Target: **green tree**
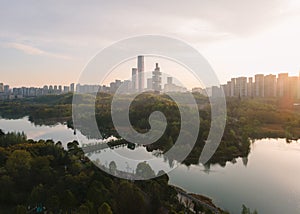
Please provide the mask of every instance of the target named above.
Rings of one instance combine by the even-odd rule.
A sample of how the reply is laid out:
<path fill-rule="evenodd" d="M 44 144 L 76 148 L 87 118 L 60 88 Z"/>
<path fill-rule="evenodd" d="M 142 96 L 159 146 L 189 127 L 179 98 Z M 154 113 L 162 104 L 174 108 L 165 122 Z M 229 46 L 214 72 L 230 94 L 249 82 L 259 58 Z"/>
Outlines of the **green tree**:
<path fill-rule="evenodd" d="M 150 166 L 150 165 L 145 162 L 142 162 L 138 164 L 136 170 L 136 175 L 144 178 L 150 178 L 155 177 L 155 173 L 151 167 Z"/>
<path fill-rule="evenodd" d="M 29 171 L 31 167 L 31 161 L 32 159 L 30 153 L 24 150 L 15 150 L 9 157 L 6 162 L 6 168 L 10 175 L 15 178 L 21 178 L 28 177 Z"/>
<path fill-rule="evenodd" d="M 112 210 L 111 209 L 111 208 L 108 203 L 105 202 L 103 203 L 102 204 L 98 209 L 98 214 L 113 214 Z"/>

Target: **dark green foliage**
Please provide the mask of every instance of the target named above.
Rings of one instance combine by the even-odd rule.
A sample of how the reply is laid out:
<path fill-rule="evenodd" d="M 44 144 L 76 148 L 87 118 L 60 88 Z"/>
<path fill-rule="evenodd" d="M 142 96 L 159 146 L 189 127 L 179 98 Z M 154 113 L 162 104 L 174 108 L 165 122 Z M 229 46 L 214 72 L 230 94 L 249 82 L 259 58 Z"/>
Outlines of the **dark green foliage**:
<path fill-rule="evenodd" d="M 118 179 L 107 174 L 96 167 L 89 161 L 82 161 L 82 152 L 76 141 L 68 143 L 68 152 L 50 140 L 46 141 L 30 141 L 23 139 L 18 143 L 12 143 L 8 141 L 0 146 L 0 156 L 1 160 L 0 169 L 0 213 L 26 213 L 29 209 L 45 209 L 50 213 L 89 213 L 93 214 L 101 213 L 105 214 L 116 213 L 158 213 L 158 210 L 173 209 L 180 211 L 182 207 L 179 204 L 176 197 L 176 192 L 172 187 L 168 186 L 168 176 L 164 175 L 148 181 L 141 181 L 134 183 L 124 180 Z M 152 173 L 146 166 L 140 167 L 148 173 Z M 110 165 L 111 170 L 114 170 L 115 165 L 112 161 Z M 20 135 L 15 133 L 7 135 Z M 6 139 L 6 133 L 2 137 Z"/>

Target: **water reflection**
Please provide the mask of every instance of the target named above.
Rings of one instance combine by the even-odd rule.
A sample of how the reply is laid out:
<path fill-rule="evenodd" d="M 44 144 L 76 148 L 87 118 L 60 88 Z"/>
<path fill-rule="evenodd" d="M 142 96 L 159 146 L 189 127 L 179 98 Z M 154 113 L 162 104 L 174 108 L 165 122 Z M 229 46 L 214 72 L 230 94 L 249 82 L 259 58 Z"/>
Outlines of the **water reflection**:
<path fill-rule="evenodd" d="M 300 177 L 300 143 L 293 141 L 287 144 L 285 139 L 264 139 L 255 141 L 252 145 L 249 157 L 239 158 L 232 162 L 227 162 L 225 166 L 215 165 L 191 165 L 189 166 L 181 165 L 169 174 L 171 183 L 183 188 L 188 191 L 205 195 L 211 197 L 217 205 L 234 213 L 240 213 L 241 205 L 245 204 L 253 209 L 257 209 L 259 213 L 300 213 L 300 187 L 299 183 Z M 78 131 L 75 136 L 72 129 L 68 129 L 65 124 L 58 124 L 50 126 L 41 125 L 35 125 L 29 122 L 27 117 L 22 119 L 12 120 L 0 119 L 0 129 L 6 132 L 9 131 L 25 132 L 29 138 L 36 140 L 43 139 L 51 139 L 62 142 L 65 148 L 67 142 L 71 142 L 79 137 L 87 141 L 96 143 L 98 141 L 87 138 Z M 100 151 L 102 159 L 95 153 L 90 154 L 89 158 L 103 166 L 112 173 L 119 173 L 117 170 L 136 174 L 138 163 L 143 162 L 141 159 L 134 165 L 130 165 L 129 162 L 118 162 L 118 159 L 112 158 L 112 153 L 128 157 L 146 157 L 150 158 L 159 157 L 163 158 L 157 163 L 160 168 L 166 168 L 173 167 L 179 164 L 160 156 L 160 152 L 148 152 L 145 147 L 135 145 L 134 149 L 128 148 L 126 144 L 112 149 L 108 148 Z M 145 173 L 153 173 L 148 168 Z M 156 174 L 161 172 L 153 170 Z M 151 170 L 156 167 L 151 166 Z"/>

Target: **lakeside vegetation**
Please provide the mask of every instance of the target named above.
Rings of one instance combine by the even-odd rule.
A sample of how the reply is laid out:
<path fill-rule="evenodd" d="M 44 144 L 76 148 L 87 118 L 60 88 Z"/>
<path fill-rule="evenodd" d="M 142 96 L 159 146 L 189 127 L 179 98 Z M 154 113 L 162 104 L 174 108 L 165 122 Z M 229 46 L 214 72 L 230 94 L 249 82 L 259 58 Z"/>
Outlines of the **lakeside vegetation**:
<path fill-rule="evenodd" d="M 35 141 L 26 139 L 26 135 L 21 133 L 5 133 L 0 130 L 0 213 L 15 213 L 19 214 L 28 213 L 35 213 L 47 211 L 47 213 L 100 214 L 122 213 L 127 214 L 140 213 L 138 214 L 163 213 L 192 213 L 191 210 L 179 201 L 175 187 L 168 185 L 168 175 L 163 175 L 151 180 L 143 181 L 129 181 L 117 178 L 106 173 L 96 167 L 92 162 L 85 158 L 81 149 L 77 145 L 75 141 L 68 143 L 68 150 L 63 150 L 61 142 L 54 142 L 51 140 L 43 140 Z M 197 210 L 207 213 L 211 213 L 211 211 L 201 204 L 197 204 Z M 218 208 L 221 213 L 227 213 Z"/>
<path fill-rule="evenodd" d="M 2 190 L 0 196 L 0 213 L 26 213 L 29 209 L 46 209 L 54 214 L 62 211 L 66 213 L 175 213 L 191 212 L 188 207 L 178 199 L 178 193 L 174 187 L 168 185 L 168 176 L 164 175 L 147 181 L 138 181 L 132 182 L 116 178 L 107 174 L 96 167 L 90 160 L 85 157 L 83 152 L 76 142 L 69 142 L 67 151 L 62 148 L 61 143 L 50 140 L 43 140 L 35 141 L 26 139 L 25 133 L 4 133 L 0 130 L 0 186 Z M 227 161 L 234 161 L 237 157 L 247 158 L 252 140 L 263 138 L 286 138 L 287 143 L 300 137 L 300 112 L 297 106 L 289 105 L 289 108 L 283 107 L 282 100 L 272 99 L 251 99 L 229 98 L 227 102 L 227 119 L 223 138 L 216 152 L 205 167 L 215 163 L 225 166 Z M 53 125 L 61 122 L 73 129 L 72 116 L 72 94 L 65 94 L 0 102 L 0 117 L 15 119 L 28 116 L 30 121 L 37 125 Z M 130 108 L 130 117 L 133 128 L 142 133 L 147 132 L 150 127 L 148 121 L 149 115 L 154 111 L 162 111 L 166 117 L 168 124 L 164 135 L 156 142 L 147 147 L 147 151 L 159 150 L 165 153 L 176 141 L 180 128 L 180 113 L 174 101 L 166 95 L 148 94 L 142 94 L 135 99 Z M 207 98 L 198 94 L 193 94 L 199 107 L 200 123 L 199 135 L 192 151 L 184 161 L 186 165 L 197 164 L 210 128 L 210 106 Z M 111 120 L 110 107 L 112 96 L 108 94 L 99 94 L 96 101 L 96 119 L 100 130 L 108 136 L 113 135 L 118 137 Z M 83 127 L 78 128 L 84 134 L 92 138 L 93 134 Z M 200 198 L 208 204 L 213 205 L 211 201 L 200 196 L 189 194 L 196 198 Z M 212 213 L 209 209 L 197 205 L 195 209 L 205 210 L 205 213 Z M 249 208 L 243 205 L 241 213 L 252 213 Z M 91 96 L 82 96 L 86 103 L 90 102 Z M 177 157 L 168 157 L 172 162 Z M 109 144 L 120 144 L 119 140 Z M 83 120 L 89 115 L 81 115 Z M 220 210 L 221 214 L 227 212 Z M 129 142 L 120 141 L 124 144 Z"/>
<path fill-rule="evenodd" d="M 286 138 L 287 142 L 293 139 L 299 139 L 300 135 L 300 111 L 291 105 L 289 109 L 284 105 L 288 101 L 275 99 L 251 99 L 227 98 L 227 119 L 224 134 L 221 142 L 216 152 L 206 165 L 218 163 L 223 166 L 229 161 L 234 161 L 235 158 L 242 157 L 246 158 L 250 151 L 250 141 L 262 138 Z M 73 128 L 72 117 L 72 103 L 73 95 L 71 94 L 42 96 L 41 97 L 6 101 L 2 102 L 0 106 L 0 116 L 4 118 L 20 118 L 25 116 L 29 116 L 29 120 L 37 125 L 44 124 L 49 125 L 53 125 L 57 123 L 66 123 L 68 127 Z M 163 151 L 164 153 L 170 149 L 176 141 L 180 130 L 180 114 L 177 105 L 171 98 L 164 94 L 160 95 L 156 94 L 146 93 L 138 96 L 131 104 L 129 117 L 133 127 L 139 132 L 143 133 L 150 129 L 148 121 L 149 115 L 155 111 L 161 111 L 166 116 L 168 124 L 164 135 L 156 142 L 146 147 L 148 151 L 159 150 Z M 186 165 L 197 164 L 210 128 L 210 107 L 208 98 L 196 93 L 194 96 L 199 108 L 200 122 L 200 128 L 198 137 L 195 145 L 192 151 L 184 162 Z M 112 135 L 118 137 L 118 133 L 115 130 L 112 122 L 110 109 L 112 98 L 112 94 L 99 93 L 95 104 L 96 112 L 96 119 L 100 131 L 107 137 Z M 85 135 L 92 138 L 94 135 L 87 126 L 85 127 L 76 127 Z M 92 103 L 90 96 L 86 95 L 78 96 L 86 104 Z M 81 115 L 81 120 L 89 124 L 89 115 Z M 177 160 L 176 157 L 167 157 L 171 159 Z M 126 95 L 122 97 L 126 100 Z"/>

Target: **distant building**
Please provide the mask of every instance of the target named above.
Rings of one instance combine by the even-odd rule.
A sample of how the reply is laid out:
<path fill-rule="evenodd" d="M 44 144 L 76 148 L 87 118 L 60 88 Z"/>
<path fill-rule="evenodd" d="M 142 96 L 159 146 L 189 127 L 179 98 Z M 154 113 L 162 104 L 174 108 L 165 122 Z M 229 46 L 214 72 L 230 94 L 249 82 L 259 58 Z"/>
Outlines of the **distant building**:
<path fill-rule="evenodd" d="M 131 79 L 132 83 L 132 90 L 133 92 L 137 91 L 138 87 L 137 85 L 138 83 L 138 77 L 137 68 L 132 68 L 132 81 Z"/>
<path fill-rule="evenodd" d="M 54 93 L 54 89 L 52 85 L 50 85 L 49 88 L 48 92 L 49 94 L 53 94 Z"/>
<path fill-rule="evenodd" d="M 236 79 L 235 78 L 231 78 L 231 79 L 230 83 L 231 81 L 230 87 L 231 85 L 230 90 L 230 96 L 233 96 L 231 97 L 236 96 L 237 96 L 236 85 Z"/>
<path fill-rule="evenodd" d="M 194 87 L 196 88 L 192 88 L 192 93 L 199 93 L 205 96 L 208 96 L 206 90 L 200 87 Z"/>
<path fill-rule="evenodd" d="M 138 56 L 137 70 L 138 74 L 138 91 L 141 92 L 144 90 L 144 56 Z"/>
<path fill-rule="evenodd" d="M 3 83 L 0 83 L 0 93 L 3 93 L 4 91 L 4 87 Z"/>
<path fill-rule="evenodd" d="M 255 97 L 264 97 L 264 75 L 262 74 L 256 74 L 255 77 Z"/>
<path fill-rule="evenodd" d="M 162 73 L 160 72 L 160 68 L 158 67 L 158 63 L 156 63 L 156 66 L 153 72 L 152 73 L 152 87 L 154 91 L 159 92 L 161 91 L 161 77 Z"/>
<path fill-rule="evenodd" d="M 173 78 L 171 77 L 167 77 L 167 82 L 164 86 L 164 92 L 186 92 L 187 90 L 187 88 L 180 86 L 177 85 L 173 83 Z"/>
<path fill-rule="evenodd" d="M 46 84 L 43 88 L 43 95 L 47 95 L 49 92 L 48 86 Z"/>
<path fill-rule="evenodd" d="M 3 90 L 5 94 L 9 94 L 10 92 L 9 85 L 4 85 L 3 89 L 4 88 Z"/>
<path fill-rule="evenodd" d="M 117 90 L 121 85 L 122 84 L 121 80 L 115 80 L 115 82 L 111 82 L 110 85 L 110 91 L 111 93 L 115 93 Z"/>
<path fill-rule="evenodd" d="M 72 83 L 70 85 L 70 92 L 75 92 L 75 85 L 76 84 Z"/>
<path fill-rule="evenodd" d="M 236 79 L 236 87 L 235 85 L 236 90 L 234 91 L 236 91 L 235 96 L 244 97 L 248 96 L 247 95 L 247 88 L 248 90 L 247 83 L 247 77 L 239 77 L 237 78 Z"/>
<path fill-rule="evenodd" d="M 294 77 L 289 77 L 288 92 L 288 97 L 293 99 L 297 99 L 297 95 L 298 83 L 298 77 L 296 76 L 292 76 Z"/>
<path fill-rule="evenodd" d="M 247 92 L 247 96 L 249 97 L 253 97 L 254 95 L 254 87 L 253 78 L 251 77 L 248 78 L 247 89 L 248 87 Z"/>
<path fill-rule="evenodd" d="M 68 93 L 70 91 L 70 87 L 68 86 L 64 86 L 63 93 Z"/>
<path fill-rule="evenodd" d="M 264 78 L 264 96 L 267 97 L 276 97 L 276 92 L 277 92 L 276 88 L 277 86 L 276 75 L 275 75 L 269 74 L 271 75 L 266 75 Z"/>
<path fill-rule="evenodd" d="M 280 73 L 279 75 L 278 73 L 277 84 L 277 96 L 280 97 L 288 96 L 288 83 L 289 85 L 288 78 L 288 73 Z"/>
<path fill-rule="evenodd" d="M 152 82 L 152 78 L 147 78 L 147 90 L 152 90 L 153 89 Z"/>
<path fill-rule="evenodd" d="M 216 98 L 223 96 L 222 95 L 222 90 L 221 92 L 222 89 L 220 87 L 216 86 L 212 86 L 211 89 L 211 97 Z"/>

